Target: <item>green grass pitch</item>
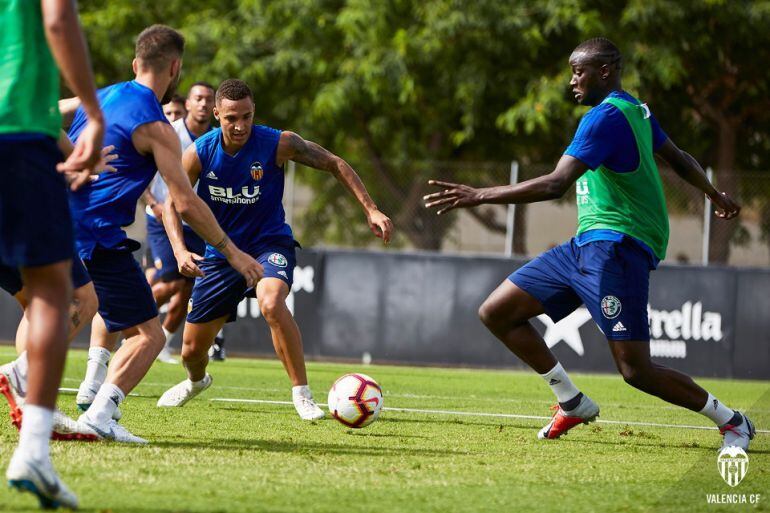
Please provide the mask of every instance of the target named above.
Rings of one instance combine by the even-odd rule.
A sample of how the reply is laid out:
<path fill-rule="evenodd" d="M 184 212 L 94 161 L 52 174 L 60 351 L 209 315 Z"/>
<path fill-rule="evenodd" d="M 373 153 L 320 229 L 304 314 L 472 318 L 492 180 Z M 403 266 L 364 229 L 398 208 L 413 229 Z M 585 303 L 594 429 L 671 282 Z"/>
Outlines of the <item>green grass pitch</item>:
<path fill-rule="evenodd" d="M 157 363 L 124 405 L 124 425 L 152 442 L 146 446 L 93 443 L 56 442 L 51 446 L 55 465 L 69 486 L 78 493 L 83 511 L 116 512 L 496 512 L 770 511 L 770 434 L 760 432 L 752 444 L 748 474 L 736 488 L 730 488 L 718 474 L 716 458 L 721 439 L 716 431 L 631 424 L 635 422 L 708 426 L 706 419 L 630 389 L 618 376 L 574 374 L 574 382 L 602 406 L 601 420 L 620 423 L 599 423 L 578 427 L 558 441 L 538 441 L 535 434 L 545 421 L 537 419 L 388 410 L 394 408 L 548 417 L 553 395 L 536 374 L 521 372 L 308 363 L 311 388 L 323 407 L 330 384 L 342 373 L 358 371 L 371 375 L 382 385 L 386 409 L 376 423 L 362 430 L 349 430 L 331 418 L 309 424 L 300 420 L 290 405 L 215 401 L 219 398 L 290 401 L 290 386 L 278 361 L 235 359 L 210 365 L 215 384 L 199 398 L 178 409 L 158 409 L 154 405 L 162 391 L 184 378 L 182 367 Z M 770 428 L 770 382 L 702 379 L 698 381 L 731 406 L 747 410 L 760 430 Z M 18 437 L 7 418 L 7 406 L 0 406 L 0 463 L 4 470 Z M 37 503 L 31 495 L 0 490 L 0 511 L 36 511 Z M 706 494 L 761 494 L 759 505 L 715 505 L 706 503 Z M 63 387 L 77 388 L 85 366 L 85 351 L 71 351 Z M 70 415 L 76 415 L 73 393 L 62 393 L 58 405 Z M 8 361 L 14 354 L 9 346 L 0 348 L 0 361 Z"/>

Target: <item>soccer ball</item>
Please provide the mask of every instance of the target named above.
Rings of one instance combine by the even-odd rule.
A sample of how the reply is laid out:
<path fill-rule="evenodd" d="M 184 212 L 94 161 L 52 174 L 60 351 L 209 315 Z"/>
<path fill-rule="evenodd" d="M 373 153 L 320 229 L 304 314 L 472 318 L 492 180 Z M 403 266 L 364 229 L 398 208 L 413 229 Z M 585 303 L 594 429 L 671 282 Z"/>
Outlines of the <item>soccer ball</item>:
<path fill-rule="evenodd" d="M 363 374 L 355 373 L 345 375 L 336 380 L 329 393 L 328 400 L 329 410 L 333 417 L 346 426 L 353 428 L 363 428 L 376 420 L 382 408 L 383 400 L 381 388 L 373 378 Z"/>

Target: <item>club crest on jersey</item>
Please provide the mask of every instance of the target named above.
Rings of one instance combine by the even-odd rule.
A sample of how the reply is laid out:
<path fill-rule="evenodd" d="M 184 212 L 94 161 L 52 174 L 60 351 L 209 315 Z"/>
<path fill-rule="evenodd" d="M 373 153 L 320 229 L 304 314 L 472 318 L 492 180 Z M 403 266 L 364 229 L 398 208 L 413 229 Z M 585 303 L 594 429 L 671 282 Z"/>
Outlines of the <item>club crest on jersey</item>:
<path fill-rule="evenodd" d="M 609 295 L 604 297 L 601 301 L 601 309 L 604 316 L 609 319 L 613 319 L 617 317 L 620 313 L 622 309 L 622 305 L 620 300 L 614 296 Z"/>
<path fill-rule="evenodd" d="M 256 161 L 256 162 L 252 163 L 250 167 L 250 173 L 253 180 L 258 181 L 262 179 L 264 172 L 260 162 Z"/>
<path fill-rule="evenodd" d="M 286 258 L 282 254 L 276 253 L 272 253 L 268 258 L 268 262 L 273 265 L 277 267 L 281 267 L 282 268 L 287 267 L 288 263 Z"/>

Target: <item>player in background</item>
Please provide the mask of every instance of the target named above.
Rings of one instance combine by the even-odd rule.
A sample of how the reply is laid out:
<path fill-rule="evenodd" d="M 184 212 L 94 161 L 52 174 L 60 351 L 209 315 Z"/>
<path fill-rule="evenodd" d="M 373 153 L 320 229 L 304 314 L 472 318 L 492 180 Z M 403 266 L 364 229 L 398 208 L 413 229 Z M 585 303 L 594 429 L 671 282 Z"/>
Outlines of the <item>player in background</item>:
<path fill-rule="evenodd" d="M 264 276 L 254 288 L 235 272 L 215 247 L 207 245 L 204 259 L 185 248 L 180 221 L 174 212 L 175 200 L 166 202 L 165 223 L 182 273 L 197 276 L 184 332 L 182 356 L 188 378 L 165 392 L 158 401 L 158 407 L 182 406 L 211 385 L 212 377 L 207 373 L 208 353 L 216 334 L 225 323 L 236 320 L 237 306 L 246 295 L 256 294 L 262 314 L 270 327 L 274 347 L 291 380 L 293 401 L 300 418 L 307 420 L 321 419 L 324 414 L 314 401 L 308 385 L 300 331 L 285 302 L 291 288 L 295 263 L 295 242 L 290 226 L 286 224 L 282 201 L 284 186 L 284 164 L 289 160 L 332 173 L 358 201 L 374 234 L 388 242 L 392 231 L 392 221 L 378 209 L 355 171 L 341 158 L 292 132 L 254 125 L 254 96 L 245 82 L 229 78 L 218 87 L 214 114 L 222 126 L 199 138 L 183 155 L 183 165 L 192 184 L 198 183 L 197 193 L 210 207 L 229 236 L 264 266 Z"/>
<path fill-rule="evenodd" d="M 187 112 L 185 104 L 186 100 L 182 96 L 175 94 L 170 101 L 166 103 L 162 106 L 165 117 L 171 123 L 186 116 Z"/>
<path fill-rule="evenodd" d="M 50 461 L 49 442 L 52 432 L 53 414 L 67 350 L 67 315 L 72 297 L 71 260 L 74 251 L 72 221 L 68 205 L 65 179 L 57 171 L 88 176 L 99 161 L 105 122 L 96 98 L 88 50 L 80 27 L 74 2 L 67 0 L 10 0 L 0 4 L 0 42 L 3 49 L 0 55 L 0 159 L 4 163 L 0 175 L 0 263 L 19 269 L 26 288 L 28 325 L 27 341 L 28 379 L 24 417 L 19 440 L 5 475 L 11 487 L 36 494 L 42 507 L 78 507 L 77 498 L 58 477 Z M 59 165 L 62 155 L 57 146 L 61 123 L 57 106 L 60 72 L 71 89 L 82 98 L 85 115 L 83 134 L 68 159 Z M 5 376 L 0 374 L 0 382 L 7 383 Z"/>
<path fill-rule="evenodd" d="M 539 438 L 555 439 L 576 425 L 596 419 L 600 407 L 578 389 L 528 320 L 544 312 L 558 322 L 584 303 L 608 340 L 612 355 L 625 381 L 636 388 L 671 403 L 702 414 L 715 423 L 724 436 L 723 445 L 747 448 L 755 430 L 747 416 L 731 409 L 695 383 L 689 376 L 651 361 L 647 310 L 650 273 L 665 256 L 669 233 L 668 217 L 660 175 L 653 154 L 663 157 L 681 178 L 707 195 L 716 206 L 718 218 L 732 219 L 741 209 L 726 193 L 715 190 L 698 162 L 666 136 L 647 107 L 621 88 L 621 54 L 617 47 L 604 37 L 582 42 L 570 55 L 572 93 L 579 104 L 594 107 L 583 116 L 574 138 L 552 173 L 515 185 L 476 189 L 460 184 L 431 181 L 445 190 L 425 196 L 426 207 L 438 209 L 438 214 L 482 204 L 528 203 L 559 198 L 576 182 L 579 227 L 575 238 L 540 255 L 511 275 L 485 301 L 478 312 L 483 322 L 510 350 L 542 376 L 556 396 L 559 405 L 551 421 L 539 432 Z"/>
<path fill-rule="evenodd" d="M 15 341 L 16 350 L 18 355 L 16 359 L 0 367 L 0 374 L 4 376 L 6 381 L 0 383 L 0 391 L 6 398 L 9 404 L 12 422 L 18 430 L 21 426 L 27 387 L 28 359 L 26 350 L 29 327 L 29 316 L 27 310 L 29 304 L 28 293 L 22 282 L 22 276 L 18 269 L 0 264 L 0 287 L 14 297 L 21 307 L 23 314 L 18 326 Z M 67 339 L 68 345 L 85 325 L 89 323 L 96 312 L 98 300 L 91 279 L 79 258 L 76 254 L 72 260 L 72 279 L 74 291 L 69 311 L 69 322 Z M 52 440 L 94 440 L 98 438 L 92 430 L 78 423 L 56 408 L 54 408 Z M 102 150 L 102 160 L 95 169 L 102 171 L 115 171 L 108 163 L 118 156 L 110 153 L 112 146 Z M 63 131 L 58 146 L 65 158 L 72 153 L 73 147 Z"/>
<path fill-rule="evenodd" d="M 85 403 L 79 395 L 78 404 L 88 410 L 78 419 L 105 439 L 143 444 L 147 441 L 133 435 L 113 418 L 118 406 L 145 375 L 164 343 L 164 338 L 151 289 L 132 253 L 140 244 L 128 238 L 122 228 L 133 222 L 138 200 L 158 169 L 169 188 L 169 194 L 181 207 L 182 215 L 203 237 L 221 250 L 249 283 L 254 284 L 261 278 L 262 268 L 256 261 L 231 243 L 204 202 L 195 195 L 181 168 L 181 152 L 178 137 L 164 116 L 161 107 L 173 95 L 181 71 L 184 42 L 182 35 L 167 26 L 153 25 L 137 36 L 133 65 L 135 80 L 112 85 L 98 91 L 98 99 L 107 119 L 105 141 L 114 147 L 118 157 L 111 163 L 117 172 L 100 174 L 98 179 L 70 195 L 70 203 L 76 227 L 76 247 L 93 281 L 99 301 L 98 313 L 93 322 L 92 339 L 106 338 L 106 344 L 113 344 L 121 331 L 126 341 L 116 352 L 108 371 L 105 367 L 111 353 L 103 347 L 90 347 L 88 368 L 107 373 L 103 383 Z M 84 112 L 75 99 L 59 103 L 65 113 L 75 112 L 69 135 L 77 144 L 84 133 Z"/>
<path fill-rule="evenodd" d="M 193 280 L 180 274 L 170 242 L 163 226 L 162 217 L 163 205 L 168 195 L 168 188 L 159 173 L 157 174 L 142 197 L 146 207 L 147 239 L 156 271 L 152 284 L 152 290 L 158 307 L 168 303 L 168 310 L 162 325 L 166 343 L 156 359 L 166 363 L 177 363 L 171 354 L 170 343 L 183 322 L 192 290 Z M 177 134 L 183 151 L 211 129 L 211 117 L 213 112 L 215 91 L 212 85 L 202 82 L 198 82 L 192 85 L 184 102 L 186 116 L 172 122 L 172 126 Z M 205 242 L 188 226 L 184 225 L 184 234 L 187 246 L 193 253 L 202 254 L 205 248 Z"/>

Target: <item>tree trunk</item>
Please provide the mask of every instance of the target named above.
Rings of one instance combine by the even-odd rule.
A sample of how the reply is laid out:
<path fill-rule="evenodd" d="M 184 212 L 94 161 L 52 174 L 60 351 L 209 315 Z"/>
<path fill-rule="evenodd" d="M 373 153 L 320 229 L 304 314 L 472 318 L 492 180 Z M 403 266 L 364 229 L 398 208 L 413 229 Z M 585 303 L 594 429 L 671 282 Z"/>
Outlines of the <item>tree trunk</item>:
<path fill-rule="evenodd" d="M 737 173 L 734 168 L 735 162 L 737 124 L 733 120 L 723 119 L 718 125 L 718 138 L 715 175 L 717 189 L 726 193 L 738 202 L 738 188 L 739 182 Z M 727 264 L 730 256 L 730 245 L 733 235 L 740 224 L 738 219 L 725 221 L 712 214 L 711 235 L 709 243 L 709 260 L 714 263 Z"/>
<path fill-rule="evenodd" d="M 514 225 L 513 253 L 516 255 L 527 255 L 527 210 L 528 212 L 527 204 L 520 204 L 516 206 Z"/>

